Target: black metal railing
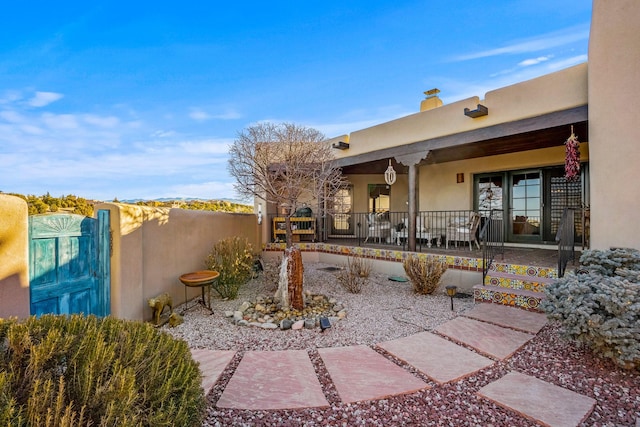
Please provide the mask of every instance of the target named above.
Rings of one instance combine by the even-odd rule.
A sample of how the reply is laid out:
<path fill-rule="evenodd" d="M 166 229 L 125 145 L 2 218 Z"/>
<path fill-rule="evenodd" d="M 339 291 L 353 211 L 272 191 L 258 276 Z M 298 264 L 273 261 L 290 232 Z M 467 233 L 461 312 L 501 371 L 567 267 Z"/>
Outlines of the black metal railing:
<path fill-rule="evenodd" d="M 493 209 L 487 212 L 481 212 L 483 225 L 480 232 L 480 236 L 482 249 L 483 267 L 483 284 L 485 283 L 485 279 L 492 264 L 495 259 L 496 255 L 501 254 L 504 261 L 504 229 L 503 210 Z"/>
<path fill-rule="evenodd" d="M 571 208 L 565 208 L 563 212 L 562 218 L 559 224 L 555 240 L 558 245 L 558 277 L 563 277 L 569 260 L 575 263 L 575 209 Z"/>
<path fill-rule="evenodd" d="M 361 245 L 366 244 L 389 245 L 401 246 L 403 250 L 407 249 L 409 237 L 409 212 L 386 212 L 377 213 L 356 213 L 328 215 L 325 224 L 328 228 L 326 235 L 331 239 L 354 239 L 354 244 Z M 469 250 L 471 245 L 477 245 L 479 227 L 473 230 L 468 230 L 474 212 L 470 210 L 453 210 L 449 211 L 421 211 L 417 213 L 415 226 L 416 246 L 417 251 L 429 248 L 457 248 Z"/>

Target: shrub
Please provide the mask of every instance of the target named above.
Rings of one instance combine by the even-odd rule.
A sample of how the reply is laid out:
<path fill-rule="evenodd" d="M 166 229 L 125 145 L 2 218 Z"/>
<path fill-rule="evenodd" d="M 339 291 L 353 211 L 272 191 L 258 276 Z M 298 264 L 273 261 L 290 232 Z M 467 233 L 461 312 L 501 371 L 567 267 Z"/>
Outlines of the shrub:
<path fill-rule="evenodd" d="M 372 267 L 372 261 L 357 255 L 347 257 L 347 263 L 344 269 L 339 271 L 337 274 L 337 280 L 349 293 L 359 294 L 367 283 Z"/>
<path fill-rule="evenodd" d="M 431 294 L 436 290 L 442 278 L 448 267 L 446 263 L 437 260 L 436 258 L 430 257 L 421 258 L 415 255 L 410 255 L 403 263 L 404 270 L 412 284 L 414 292 L 420 294 Z"/>
<path fill-rule="evenodd" d="M 31 317 L 23 322 L 0 319 L 0 425 L 15 426 L 72 426 L 97 425 L 140 426 L 201 425 L 205 402 L 198 365 L 192 358 L 186 343 L 157 330 L 149 324 L 108 318 L 87 317 L 78 315 L 66 316 L 45 315 L 39 318 Z"/>
<path fill-rule="evenodd" d="M 220 275 L 213 287 L 222 298 L 235 299 L 241 286 L 248 282 L 253 274 L 254 258 L 252 246 L 246 238 L 233 237 L 223 239 L 216 243 L 213 247 L 205 262 L 206 269 L 218 271 Z"/>
<path fill-rule="evenodd" d="M 584 268 L 569 274 L 546 287 L 545 292 L 546 296 L 541 305 L 548 318 L 560 322 L 565 336 L 589 347 L 602 356 L 611 359 L 624 368 L 640 368 L 640 277 L 640 251 L 629 249 L 614 249 L 606 251 L 585 251 L 579 260 Z"/>

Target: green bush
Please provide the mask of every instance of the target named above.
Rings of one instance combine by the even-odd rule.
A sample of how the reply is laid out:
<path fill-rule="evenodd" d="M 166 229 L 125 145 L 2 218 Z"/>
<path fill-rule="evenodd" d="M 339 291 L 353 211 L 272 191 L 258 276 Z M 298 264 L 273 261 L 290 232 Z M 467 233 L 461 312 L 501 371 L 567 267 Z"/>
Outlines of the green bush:
<path fill-rule="evenodd" d="M 223 298 L 233 299 L 237 298 L 240 287 L 249 281 L 253 274 L 254 258 L 252 246 L 246 238 L 233 237 L 219 240 L 213 247 L 205 262 L 206 269 L 218 271 L 220 275 L 216 282 L 212 285 L 218 294 Z"/>
<path fill-rule="evenodd" d="M 66 316 L 45 315 L 39 318 L 32 317 L 24 321 L 0 319 L 0 425 L 11 426 L 175 426 L 200 426 L 204 415 L 205 402 L 198 365 L 192 358 L 186 343 L 157 330 L 148 324 L 108 318 L 87 317 L 78 315 Z"/>
<path fill-rule="evenodd" d="M 640 252 L 632 249 L 614 249 L 606 251 L 589 250 L 584 252 L 580 259 L 583 268 L 569 274 L 545 288 L 546 297 L 540 304 L 549 319 L 559 321 L 562 325 L 563 333 L 569 338 L 585 344 L 602 356 L 613 360 L 622 367 L 630 369 L 640 368 Z"/>
<path fill-rule="evenodd" d="M 433 257 L 420 257 L 416 255 L 410 255 L 404 260 L 403 265 L 405 271 L 409 279 L 413 286 L 414 292 L 423 295 L 432 293 L 437 289 L 442 277 L 449 266 L 445 263 L 440 261 Z"/>

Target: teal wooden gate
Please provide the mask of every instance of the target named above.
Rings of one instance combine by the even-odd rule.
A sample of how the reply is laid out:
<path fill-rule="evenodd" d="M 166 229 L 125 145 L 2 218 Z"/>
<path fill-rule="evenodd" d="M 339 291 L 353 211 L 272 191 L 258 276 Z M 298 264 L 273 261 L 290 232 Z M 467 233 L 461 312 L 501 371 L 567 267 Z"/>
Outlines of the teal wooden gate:
<path fill-rule="evenodd" d="M 74 214 L 50 214 L 30 216 L 29 221 L 30 303 L 31 315 L 81 313 L 102 316 L 110 315 L 110 256 L 109 211 L 100 210 L 96 219 Z"/>

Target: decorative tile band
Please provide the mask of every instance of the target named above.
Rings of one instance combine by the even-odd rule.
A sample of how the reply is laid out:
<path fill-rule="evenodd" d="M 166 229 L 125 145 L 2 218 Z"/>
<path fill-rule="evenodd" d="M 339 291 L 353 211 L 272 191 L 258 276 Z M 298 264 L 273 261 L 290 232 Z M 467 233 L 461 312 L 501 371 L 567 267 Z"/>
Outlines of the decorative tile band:
<path fill-rule="evenodd" d="M 504 292 L 495 291 L 491 289 L 484 288 L 480 289 L 476 288 L 474 291 L 474 300 L 477 304 L 481 302 L 488 303 L 493 303 L 500 304 L 536 312 L 540 312 L 543 311 L 539 308 L 541 300 L 544 296 L 537 296 L 521 295 L 517 293 L 510 293 L 506 288 Z"/>
<path fill-rule="evenodd" d="M 444 255 L 417 253 L 398 250 L 381 249 L 377 248 L 355 247 L 323 243 L 295 243 L 304 252 L 317 252 L 341 255 L 358 255 L 367 258 L 386 261 L 398 262 L 402 262 L 411 255 L 416 255 L 420 258 L 434 258 L 447 263 L 449 268 L 462 270 L 482 272 L 482 259 Z M 263 251 L 283 251 L 287 246 L 283 243 L 268 243 L 263 245 Z"/>

